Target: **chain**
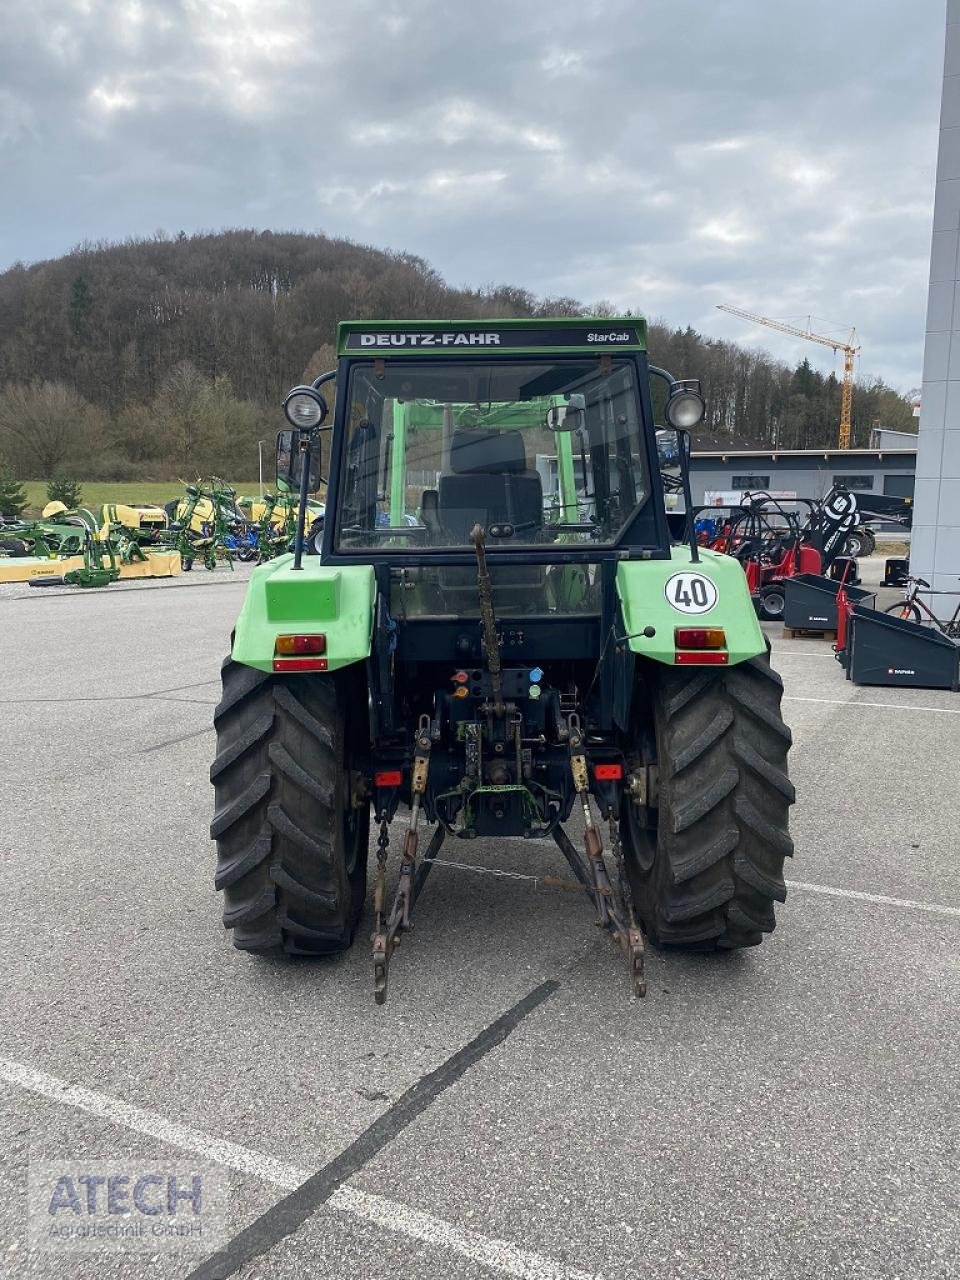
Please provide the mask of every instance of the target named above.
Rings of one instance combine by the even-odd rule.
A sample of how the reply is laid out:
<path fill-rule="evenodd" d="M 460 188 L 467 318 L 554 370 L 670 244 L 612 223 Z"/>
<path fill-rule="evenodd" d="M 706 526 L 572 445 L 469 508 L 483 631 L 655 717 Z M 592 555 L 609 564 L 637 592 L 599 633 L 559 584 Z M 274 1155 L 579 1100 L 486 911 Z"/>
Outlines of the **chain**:
<path fill-rule="evenodd" d="M 387 820 L 385 816 L 381 819 L 380 832 L 377 843 L 377 854 L 378 866 L 374 892 L 374 906 L 376 917 L 376 933 L 381 931 L 386 892 L 386 868 L 389 840 L 389 830 Z"/>
<path fill-rule="evenodd" d="M 489 876 L 527 882 L 546 888 L 569 889 L 580 893 L 584 892 L 582 884 L 552 876 L 535 876 L 527 874 L 512 872 L 497 868 L 480 867 L 474 864 L 467 864 L 444 858 L 423 858 L 423 863 L 429 863 Z"/>
<path fill-rule="evenodd" d="M 616 861 L 621 905 L 630 927 L 636 927 L 632 896 L 627 877 L 618 823 L 611 809 L 608 819 L 610 842 Z"/>

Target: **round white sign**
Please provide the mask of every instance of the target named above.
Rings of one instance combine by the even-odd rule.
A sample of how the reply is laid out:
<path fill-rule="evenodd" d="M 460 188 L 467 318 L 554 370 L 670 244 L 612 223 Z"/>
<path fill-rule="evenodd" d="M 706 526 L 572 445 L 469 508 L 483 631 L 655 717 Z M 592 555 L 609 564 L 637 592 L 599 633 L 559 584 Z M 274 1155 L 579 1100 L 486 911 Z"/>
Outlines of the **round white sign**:
<path fill-rule="evenodd" d="M 666 599 L 673 608 L 683 613 L 694 614 L 704 613 L 714 607 L 718 600 L 718 591 L 713 581 L 700 573 L 689 571 L 673 574 L 666 582 L 664 589 Z"/>

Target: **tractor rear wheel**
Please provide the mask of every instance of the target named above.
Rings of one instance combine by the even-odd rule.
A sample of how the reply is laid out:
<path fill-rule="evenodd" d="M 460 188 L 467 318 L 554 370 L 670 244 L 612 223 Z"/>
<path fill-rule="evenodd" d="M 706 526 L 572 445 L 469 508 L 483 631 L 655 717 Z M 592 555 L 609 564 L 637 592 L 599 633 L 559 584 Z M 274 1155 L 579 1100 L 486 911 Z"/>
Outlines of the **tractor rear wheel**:
<path fill-rule="evenodd" d="M 621 826 L 626 863 L 636 909 L 646 932 L 656 944 L 701 950 L 730 949 L 758 944 L 775 926 L 773 902 L 785 900 L 784 858 L 794 853 L 788 829 L 788 810 L 795 796 L 785 768 L 792 735 L 780 716 L 782 683 L 764 655 L 729 668 L 676 671 L 666 667 L 652 674 L 652 684 L 638 688 L 634 709 L 634 743 L 639 742 L 652 716 L 657 744 L 659 808 L 642 806 L 628 797 L 624 799 Z"/>
<path fill-rule="evenodd" d="M 224 925 L 233 931 L 235 947 L 257 953 L 321 955 L 343 951 L 350 946 L 365 898 L 370 806 L 365 794 L 364 763 L 369 748 L 364 713 L 366 692 L 354 672 L 312 676 L 274 676 L 226 659 L 222 671 L 223 695 L 214 715 L 218 751 L 210 773 L 217 797 L 211 835 L 218 845 L 216 888 L 224 892 Z"/>

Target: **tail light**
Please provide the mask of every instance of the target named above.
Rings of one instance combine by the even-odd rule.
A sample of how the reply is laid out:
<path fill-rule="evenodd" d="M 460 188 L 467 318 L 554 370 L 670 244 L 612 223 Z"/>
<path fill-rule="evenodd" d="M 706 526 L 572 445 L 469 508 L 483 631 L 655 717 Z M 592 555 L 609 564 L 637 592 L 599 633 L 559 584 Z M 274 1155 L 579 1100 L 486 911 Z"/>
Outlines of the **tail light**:
<path fill-rule="evenodd" d="M 674 633 L 675 648 L 679 650 L 707 650 L 724 649 L 726 645 L 725 631 L 721 628 L 694 628 L 676 627 Z"/>
<path fill-rule="evenodd" d="M 618 781 L 622 779 L 623 772 L 622 765 L 614 763 L 612 764 L 598 764 L 594 766 L 594 776 L 597 781 Z"/>
<path fill-rule="evenodd" d="M 275 643 L 275 655 L 273 661 L 273 672 L 287 672 L 327 671 L 328 667 L 327 657 L 314 656 L 324 654 L 326 650 L 326 635 L 321 633 L 313 634 L 286 634 L 277 636 Z"/>
<path fill-rule="evenodd" d="M 402 781 L 402 770 L 381 770 L 374 773 L 374 783 L 377 788 L 390 788 L 400 786 Z"/>
<path fill-rule="evenodd" d="M 294 634 L 294 635 L 278 635 L 275 643 L 275 652 L 279 655 L 325 654 L 326 649 L 326 634 Z"/>
<path fill-rule="evenodd" d="M 712 651 L 676 651 L 674 657 L 675 665 L 727 665 L 729 658 L 728 652 Z"/>

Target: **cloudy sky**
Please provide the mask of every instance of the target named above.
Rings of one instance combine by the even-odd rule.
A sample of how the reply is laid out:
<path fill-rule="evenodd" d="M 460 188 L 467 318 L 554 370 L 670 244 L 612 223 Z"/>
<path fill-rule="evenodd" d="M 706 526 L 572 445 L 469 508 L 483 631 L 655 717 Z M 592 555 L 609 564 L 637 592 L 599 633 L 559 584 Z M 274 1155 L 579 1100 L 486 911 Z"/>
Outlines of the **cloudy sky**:
<path fill-rule="evenodd" d="M 944 35 L 943 0 L 361 0 L 0 0 L 0 266 L 58 255 L 80 241 L 231 226 L 315 230 L 421 254 L 455 284 L 512 283 L 540 293 L 606 300 L 706 332 L 764 346 L 787 360 L 804 353 L 829 370 L 833 355 L 743 323 L 713 309 L 721 301 L 800 323 L 811 312 L 837 336 L 854 323 L 863 346 L 860 374 L 880 374 L 902 389 L 919 385 Z"/>

